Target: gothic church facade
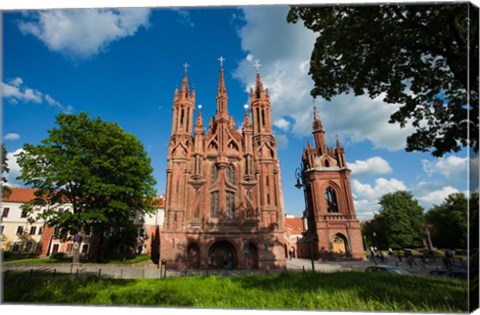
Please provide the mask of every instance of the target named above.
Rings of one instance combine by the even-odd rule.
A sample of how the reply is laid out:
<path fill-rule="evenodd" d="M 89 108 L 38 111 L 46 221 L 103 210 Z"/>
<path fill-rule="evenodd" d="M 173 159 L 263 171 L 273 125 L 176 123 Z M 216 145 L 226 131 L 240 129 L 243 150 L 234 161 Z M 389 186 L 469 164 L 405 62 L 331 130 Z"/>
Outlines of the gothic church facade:
<path fill-rule="evenodd" d="M 257 68 L 255 87 L 250 90 L 250 110 L 245 111 L 241 130 L 237 130 L 233 117 L 229 115 L 227 90 L 225 84 L 223 65 L 221 64 L 216 99 L 216 115 L 205 123 L 199 109 L 194 122 L 195 100 L 195 91 L 190 88 L 186 70 L 180 89 L 174 90 L 172 128 L 168 149 L 165 212 L 165 218 L 161 239 L 161 259 L 165 259 L 168 265 L 178 269 L 187 269 L 223 268 L 227 265 L 232 268 L 248 269 L 285 268 L 286 246 L 280 167 L 275 139 L 272 133 L 271 106 L 268 90 L 264 88 Z"/>

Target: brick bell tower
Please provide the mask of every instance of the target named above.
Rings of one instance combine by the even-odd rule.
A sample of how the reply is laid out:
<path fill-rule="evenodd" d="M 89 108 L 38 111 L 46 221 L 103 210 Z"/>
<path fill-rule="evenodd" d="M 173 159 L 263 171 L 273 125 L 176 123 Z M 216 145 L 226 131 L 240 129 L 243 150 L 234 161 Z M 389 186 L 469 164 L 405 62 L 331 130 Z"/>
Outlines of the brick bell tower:
<path fill-rule="evenodd" d="M 180 90 L 174 92 L 172 130 L 168 149 L 164 228 L 161 234 L 161 259 L 165 259 L 169 268 L 184 269 L 220 269 L 228 265 L 234 269 L 249 269 L 282 268 L 286 265 L 286 245 L 280 169 L 275 140 L 272 133 L 271 110 L 268 90 L 264 89 L 257 69 L 256 83 L 250 92 L 250 106 L 246 106 L 242 129 L 236 128 L 234 120 L 228 111 L 228 98 L 224 76 L 223 63 L 225 59 L 221 57 L 216 99 L 216 114 L 208 120 L 208 130 L 204 126 L 204 120 L 199 109 L 193 126 L 193 115 L 195 107 L 195 91 L 190 91 L 186 70 Z M 248 107 L 253 115 L 251 120 Z"/>
<path fill-rule="evenodd" d="M 301 173 L 305 191 L 306 207 L 304 217 L 307 222 L 306 240 L 313 243 L 313 257 L 323 259 L 345 257 L 352 257 L 358 259 L 365 259 L 363 244 L 359 222 L 356 218 L 350 184 L 350 170 L 346 167 L 345 152 L 337 138 L 336 147 L 328 147 L 325 142 L 325 132 L 315 107 L 312 131 L 314 137 L 315 147 L 311 146 L 309 141 L 303 151 L 302 160 L 303 167 Z M 305 253 L 310 249 L 305 248 Z"/>

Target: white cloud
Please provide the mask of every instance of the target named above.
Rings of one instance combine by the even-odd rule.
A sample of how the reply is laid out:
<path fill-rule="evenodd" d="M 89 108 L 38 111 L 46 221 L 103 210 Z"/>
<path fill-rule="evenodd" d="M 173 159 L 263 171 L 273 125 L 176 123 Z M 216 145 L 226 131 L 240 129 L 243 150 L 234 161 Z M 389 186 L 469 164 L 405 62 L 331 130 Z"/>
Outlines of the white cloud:
<path fill-rule="evenodd" d="M 353 163 L 348 163 L 348 167 L 352 172 L 352 176 L 372 175 L 379 174 L 388 174 L 392 172 L 392 169 L 387 161 L 380 157 L 376 156 L 368 159 L 364 161 L 358 160 Z"/>
<path fill-rule="evenodd" d="M 25 151 L 21 148 L 13 152 L 8 152 L 6 158 L 7 156 L 7 163 L 9 170 L 8 174 L 4 174 L 7 180 L 7 185 L 11 187 L 25 187 L 24 183 L 15 178 L 21 175 L 21 169 L 19 165 L 18 164 L 16 155 Z"/>
<path fill-rule="evenodd" d="M 41 103 L 43 95 L 40 91 L 36 90 L 26 87 L 22 86 L 23 80 L 18 77 L 10 81 L 6 81 L 9 83 L 0 82 L 1 93 L 3 97 L 10 101 L 11 103 L 16 104 L 19 102 L 26 102 Z"/>
<path fill-rule="evenodd" d="M 442 157 L 434 160 L 433 162 L 425 159 L 421 160 L 424 172 L 428 175 L 431 176 L 435 174 L 440 174 L 449 179 L 460 178 L 466 178 L 467 167 L 468 159 L 467 157 L 460 157 L 453 155 L 446 158 Z"/>
<path fill-rule="evenodd" d="M 138 8 L 133 9 L 86 9 L 64 10 L 46 10 L 33 13 L 27 15 L 28 20 L 22 20 L 17 24 L 23 34 L 32 34 L 40 40 L 52 51 L 59 52 L 74 59 L 88 59 L 106 50 L 111 43 L 125 37 L 134 35 L 140 27 L 148 27 L 148 21 L 150 13 L 150 9 Z"/>
<path fill-rule="evenodd" d="M 20 135 L 16 133 L 8 133 L 4 136 L 4 140 L 12 141 L 20 139 Z"/>
<path fill-rule="evenodd" d="M 181 19 L 181 23 L 188 26 L 193 27 L 195 26 L 195 23 L 191 21 L 191 16 L 189 11 L 188 10 L 180 9 L 173 9 L 180 15 Z"/>
<path fill-rule="evenodd" d="M 439 190 L 433 191 L 430 192 L 423 196 L 417 198 L 421 201 L 421 202 L 425 209 L 427 210 L 432 207 L 430 206 L 441 204 L 445 199 L 447 197 L 451 194 L 460 192 L 459 191 L 459 190 L 451 186 L 446 186 Z"/>
<path fill-rule="evenodd" d="M 281 118 L 273 122 L 273 125 L 278 128 L 284 131 L 285 131 L 289 130 L 290 126 L 291 123 L 287 120 L 283 118 Z"/>
<path fill-rule="evenodd" d="M 287 136 L 284 134 L 274 134 L 275 140 L 276 138 L 277 147 L 279 150 L 286 149 L 288 146 L 288 141 L 289 143 Z"/>
<path fill-rule="evenodd" d="M 354 196 L 354 202 L 356 213 L 360 220 L 372 219 L 374 211 L 378 211 L 380 207 L 378 203 L 379 199 L 384 195 L 388 193 L 392 193 L 396 191 L 403 191 L 408 189 L 403 182 L 393 178 L 389 179 L 381 178 L 377 178 L 374 185 L 364 184 L 356 179 L 351 180 L 352 192 Z"/>
<path fill-rule="evenodd" d="M 12 80 L 7 80 L 7 83 L 1 82 L 0 81 L 1 95 L 11 103 L 14 104 L 18 104 L 19 102 L 26 103 L 35 103 L 40 104 L 44 102 L 48 103 L 51 106 L 57 107 L 60 110 L 65 113 L 72 113 L 74 109 L 70 104 L 65 106 L 51 97 L 49 94 L 45 94 L 40 91 L 30 88 L 24 85 L 22 78 L 17 77 Z"/>
<path fill-rule="evenodd" d="M 311 90 L 313 86 L 313 82 L 308 74 L 310 58 L 316 35 L 301 24 L 290 24 L 286 22 L 287 6 L 275 7 L 243 7 L 245 24 L 239 31 L 241 45 L 247 56 L 239 65 L 234 74 L 248 89 L 254 85 L 255 75 L 253 61 L 259 58 L 262 65 L 260 72 L 264 86 L 269 88 L 272 106 L 272 120 L 276 121 L 285 117 L 291 117 L 294 122 L 290 129 L 296 134 L 304 136 L 310 134 L 313 117 Z M 375 148 L 383 148 L 393 151 L 403 149 L 406 143 L 406 138 L 414 129 L 409 125 L 402 130 L 398 125 L 388 124 L 389 116 L 398 109 L 399 105 L 385 103 L 379 98 L 373 100 L 366 96 L 355 97 L 351 94 L 343 94 L 333 98 L 330 102 L 318 99 L 317 106 L 326 131 L 327 141 L 331 142 L 335 141 L 335 133 L 341 138 L 356 143 L 366 140 L 371 141 Z"/>

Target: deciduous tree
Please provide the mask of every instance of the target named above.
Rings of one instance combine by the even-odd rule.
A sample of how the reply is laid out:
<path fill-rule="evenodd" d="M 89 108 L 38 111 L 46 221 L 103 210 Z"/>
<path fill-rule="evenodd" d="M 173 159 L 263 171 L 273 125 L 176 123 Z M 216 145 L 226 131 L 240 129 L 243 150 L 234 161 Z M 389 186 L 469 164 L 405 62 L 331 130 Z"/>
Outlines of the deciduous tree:
<path fill-rule="evenodd" d="M 440 248 L 453 248 L 467 249 L 468 232 L 468 198 L 462 193 L 454 193 L 447 197 L 442 204 L 433 206 L 426 214 L 426 222 L 432 225 L 431 238 L 434 246 Z"/>
<path fill-rule="evenodd" d="M 479 119 L 478 114 L 479 68 L 478 64 L 479 36 L 479 21 L 478 8 L 465 2 L 442 4 L 389 4 L 370 6 L 319 6 L 313 7 L 293 6 L 289 12 L 287 20 L 294 23 L 301 19 L 305 26 L 318 34 L 310 61 L 310 74 L 315 84 L 311 94 L 329 100 L 335 95 L 352 92 L 356 95 L 368 94 L 371 98 L 382 97 L 385 102 L 400 104 L 399 109 L 391 115 L 389 123 L 399 123 L 402 128 L 410 121 L 417 130 L 407 138 L 407 151 L 432 151 L 432 155 L 441 156 L 448 152 L 456 152 L 466 145 L 478 152 Z"/>
<path fill-rule="evenodd" d="M 100 238 L 99 251 L 103 240 L 103 232 L 112 227 L 116 228 L 129 225 L 137 214 L 152 211 L 152 203 L 155 192 L 153 187 L 155 180 L 152 175 L 150 160 L 141 143 L 135 136 L 124 131 L 115 123 L 107 122 L 98 118 L 90 119 L 86 113 L 76 114 L 61 114 L 57 116 L 54 128 L 49 131 L 49 136 L 38 145 L 24 144 L 24 151 L 18 155 L 18 163 L 21 168 L 19 179 L 37 190 L 33 201 L 25 205 L 24 210 L 29 213 L 37 205 L 48 205 L 47 209 L 40 216 L 51 226 L 59 227 L 64 236 L 78 232 L 93 229 L 94 234 Z M 57 211 L 60 204 L 71 203 L 72 211 Z M 97 250 L 97 259 L 101 253 Z"/>

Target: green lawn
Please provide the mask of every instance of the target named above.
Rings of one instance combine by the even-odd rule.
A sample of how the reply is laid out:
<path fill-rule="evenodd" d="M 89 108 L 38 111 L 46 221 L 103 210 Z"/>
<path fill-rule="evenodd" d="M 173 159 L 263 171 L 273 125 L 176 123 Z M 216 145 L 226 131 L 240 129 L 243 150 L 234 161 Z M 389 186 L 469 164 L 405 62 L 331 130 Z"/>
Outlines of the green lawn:
<path fill-rule="evenodd" d="M 467 312 L 467 282 L 453 279 L 425 277 L 404 277 L 381 273 L 348 272 L 330 273 L 308 273 L 287 273 L 256 276 L 221 277 L 217 276 L 173 278 L 153 280 L 115 280 L 88 278 L 67 281 L 63 280 L 30 279 L 25 275 L 9 275 L 4 284 L 4 302 L 9 303 L 73 304 L 147 306 L 213 308 L 271 309 L 369 311 L 452 312 Z"/>

